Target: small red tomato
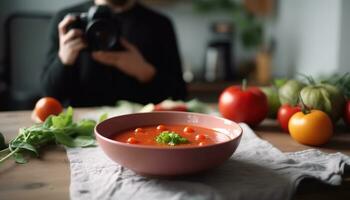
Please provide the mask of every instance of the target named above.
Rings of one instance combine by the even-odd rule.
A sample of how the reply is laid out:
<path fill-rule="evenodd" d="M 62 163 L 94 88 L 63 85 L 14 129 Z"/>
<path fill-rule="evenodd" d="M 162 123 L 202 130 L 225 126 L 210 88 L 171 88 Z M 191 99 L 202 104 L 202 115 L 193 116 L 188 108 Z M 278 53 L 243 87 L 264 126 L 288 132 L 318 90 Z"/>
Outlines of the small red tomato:
<path fill-rule="evenodd" d="M 285 104 L 280 107 L 277 114 L 277 119 L 283 131 L 284 131 L 288 133 L 288 124 L 291 117 L 296 113 L 302 110 L 301 109 L 299 106 L 290 106 L 289 104 Z"/>
<path fill-rule="evenodd" d="M 141 128 L 137 128 L 133 131 L 136 133 L 141 133 L 145 131 Z"/>
<path fill-rule="evenodd" d="M 159 125 L 155 128 L 160 131 L 164 131 L 168 129 L 163 125 Z"/>
<path fill-rule="evenodd" d="M 136 138 L 134 137 L 130 137 L 127 139 L 127 143 L 132 144 L 136 144 L 137 142 Z"/>
<path fill-rule="evenodd" d="M 188 126 L 184 128 L 183 132 L 188 133 L 194 133 L 195 131 L 192 127 L 188 127 Z"/>
<path fill-rule="evenodd" d="M 346 124 L 350 126 L 350 100 L 348 100 L 346 104 L 344 115 L 344 120 Z"/>
<path fill-rule="evenodd" d="M 198 134 L 197 136 L 196 134 L 195 140 L 200 141 L 201 140 L 205 140 L 206 139 L 206 135 L 202 134 Z"/>
<path fill-rule="evenodd" d="M 202 142 L 198 143 L 198 146 L 204 146 L 205 144 L 205 142 Z"/>
<path fill-rule="evenodd" d="M 44 97 L 40 99 L 39 100 L 36 104 L 34 109 L 32 113 L 32 119 L 36 122 L 41 122 L 45 121 L 48 116 L 53 115 L 57 115 L 61 113 L 63 109 L 63 108 L 60 102 L 54 98 L 50 97 Z"/>
<path fill-rule="evenodd" d="M 266 95 L 257 87 L 252 87 L 246 88 L 245 84 L 244 82 L 242 87 L 238 86 L 232 86 L 225 89 L 221 94 L 219 98 L 219 110 L 223 117 L 224 117 L 237 122 L 244 122 L 250 125 L 254 126 L 259 124 L 263 120 L 264 120 L 267 115 L 268 111 L 268 104 Z"/>

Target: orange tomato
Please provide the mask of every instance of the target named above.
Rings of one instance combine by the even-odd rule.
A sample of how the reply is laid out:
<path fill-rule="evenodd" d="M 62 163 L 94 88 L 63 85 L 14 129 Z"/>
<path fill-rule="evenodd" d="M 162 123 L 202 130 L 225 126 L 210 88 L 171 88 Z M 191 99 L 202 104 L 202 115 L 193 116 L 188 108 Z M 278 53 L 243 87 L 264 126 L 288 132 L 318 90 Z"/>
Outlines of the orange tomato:
<path fill-rule="evenodd" d="M 141 128 L 137 128 L 133 131 L 136 133 L 143 133 L 145 131 Z"/>
<path fill-rule="evenodd" d="M 199 146 L 203 146 L 207 143 L 204 142 L 201 142 L 197 145 Z"/>
<path fill-rule="evenodd" d="M 289 120 L 288 127 L 291 137 L 300 143 L 307 145 L 318 146 L 324 144 L 329 141 L 329 140 L 333 134 L 333 127 L 332 122 L 328 115 L 322 111 L 318 110 L 311 110 L 311 112 L 307 114 L 300 112 L 295 113 Z"/>
<path fill-rule="evenodd" d="M 206 135 L 202 134 L 198 134 L 197 136 L 196 134 L 195 140 L 199 141 L 200 140 L 205 140 L 206 139 Z"/>
<path fill-rule="evenodd" d="M 185 133 L 194 133 L 195 131 L 192 127 L 186 126 L 183 131 Z"/>
<path fill-rule="evenodd" d="M 36 104 L 34 109 L 32 113 L 32 119 L 36 122 L 41 122 L 45 121 L 48 116 L 53 115 L 57 115 L 61 113 L 63 109 L 63 108 L 60 102 L 54 98 L 50 97 L 44 97 L 40 99 L 39 100 Z"/>
<path fill-rule="evenodd" d="M 135 137 L 130 137 L 127 139 L 127 143 L 131 144 L 135 144 L 138 143 L 138 142 Z"/>

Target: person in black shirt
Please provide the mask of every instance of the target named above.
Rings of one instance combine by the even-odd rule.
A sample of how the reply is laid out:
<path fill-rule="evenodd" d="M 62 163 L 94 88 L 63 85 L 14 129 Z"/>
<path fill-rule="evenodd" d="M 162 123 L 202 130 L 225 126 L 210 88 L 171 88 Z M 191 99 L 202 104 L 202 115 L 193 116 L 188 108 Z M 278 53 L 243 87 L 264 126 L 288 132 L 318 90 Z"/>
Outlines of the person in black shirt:
<path fill-rule="evenodd" d="M 83 3 L 61 11 L 54 17 L 51 29 L 50 39 L 51 43 L 48 54 L 48 60 L 42 73 L 42 78 L 45 96 L 52 96 L 67 104 L 74 106 L 91 106 L 114 105 L 117 100 L 128 100 L 140 103 L 157 103 L 167 98 L 178 99 L 184 99 L 187 93 L 185 84 L 182 78 L 181 64 L 175 35 L 171 21 L 166 17 L 142 5 L 134 0 L 96 0 Z M 122 37 L 121 42 L 126 50 L 120 51 L 104 51 L 90 52 L 86 50 L 87 45 L 82 36 L 83 32 L 78 29 L 68 29 L 69 24 L 76 20 L 74 16 L 68 14 L 86 12 L 95 4 L 106 4 L 114 10 L 121 22 Z"/>

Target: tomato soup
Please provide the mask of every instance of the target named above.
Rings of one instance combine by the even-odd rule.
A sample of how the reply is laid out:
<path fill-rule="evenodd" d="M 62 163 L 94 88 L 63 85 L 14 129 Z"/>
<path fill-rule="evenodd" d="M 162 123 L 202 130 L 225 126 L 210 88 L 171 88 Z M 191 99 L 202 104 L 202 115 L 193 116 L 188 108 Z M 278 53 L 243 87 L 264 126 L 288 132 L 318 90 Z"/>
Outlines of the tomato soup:
<path fill-rule="evenodd" d="M 117 133 L 110 138 L 112 139 L 121 142 L 132 144 L 148 145 L 155 146 L 200 146 L 213 144 L 220 143 L 226 141 L 230 139 L 226 134 L 210 129 L 197 126 L 190 125 L 158 125 L 154 126 L 149 126 L 137 127 L 133 129 Z"/>

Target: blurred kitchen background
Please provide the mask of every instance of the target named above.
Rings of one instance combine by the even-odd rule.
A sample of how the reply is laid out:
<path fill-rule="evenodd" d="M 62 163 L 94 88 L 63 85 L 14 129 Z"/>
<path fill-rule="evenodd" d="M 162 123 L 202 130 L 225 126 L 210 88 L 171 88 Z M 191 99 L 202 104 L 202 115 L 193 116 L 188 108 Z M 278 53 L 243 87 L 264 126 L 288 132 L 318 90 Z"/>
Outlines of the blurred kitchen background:
<path fill-rule="evenodd" d="M 216 102 L 220 92 L 229 85 L 240 82 L 241 78 L 247 78 L 251 84 L 262 85 L 270 84 L 274 78 L 286 78 L 295 77 L 299 72 L 317 77 L 326 76 L 337 73 L 342 74 L 350 71 L 350 1 L 346 0 L 143 0 L 144 3 L 170 17 L 175 26 L 183 64 L 184 78 L 188 83 L 190 98 L 196 97 L 203 101 Z M 84 1 L 85 0 L 0 0 L 0 110 L 31 109 L 40 94 L 40 72 L 44 62 L 47 42 L 47 32 L 51 16 L 57 11 L 65 7 Z"/>

